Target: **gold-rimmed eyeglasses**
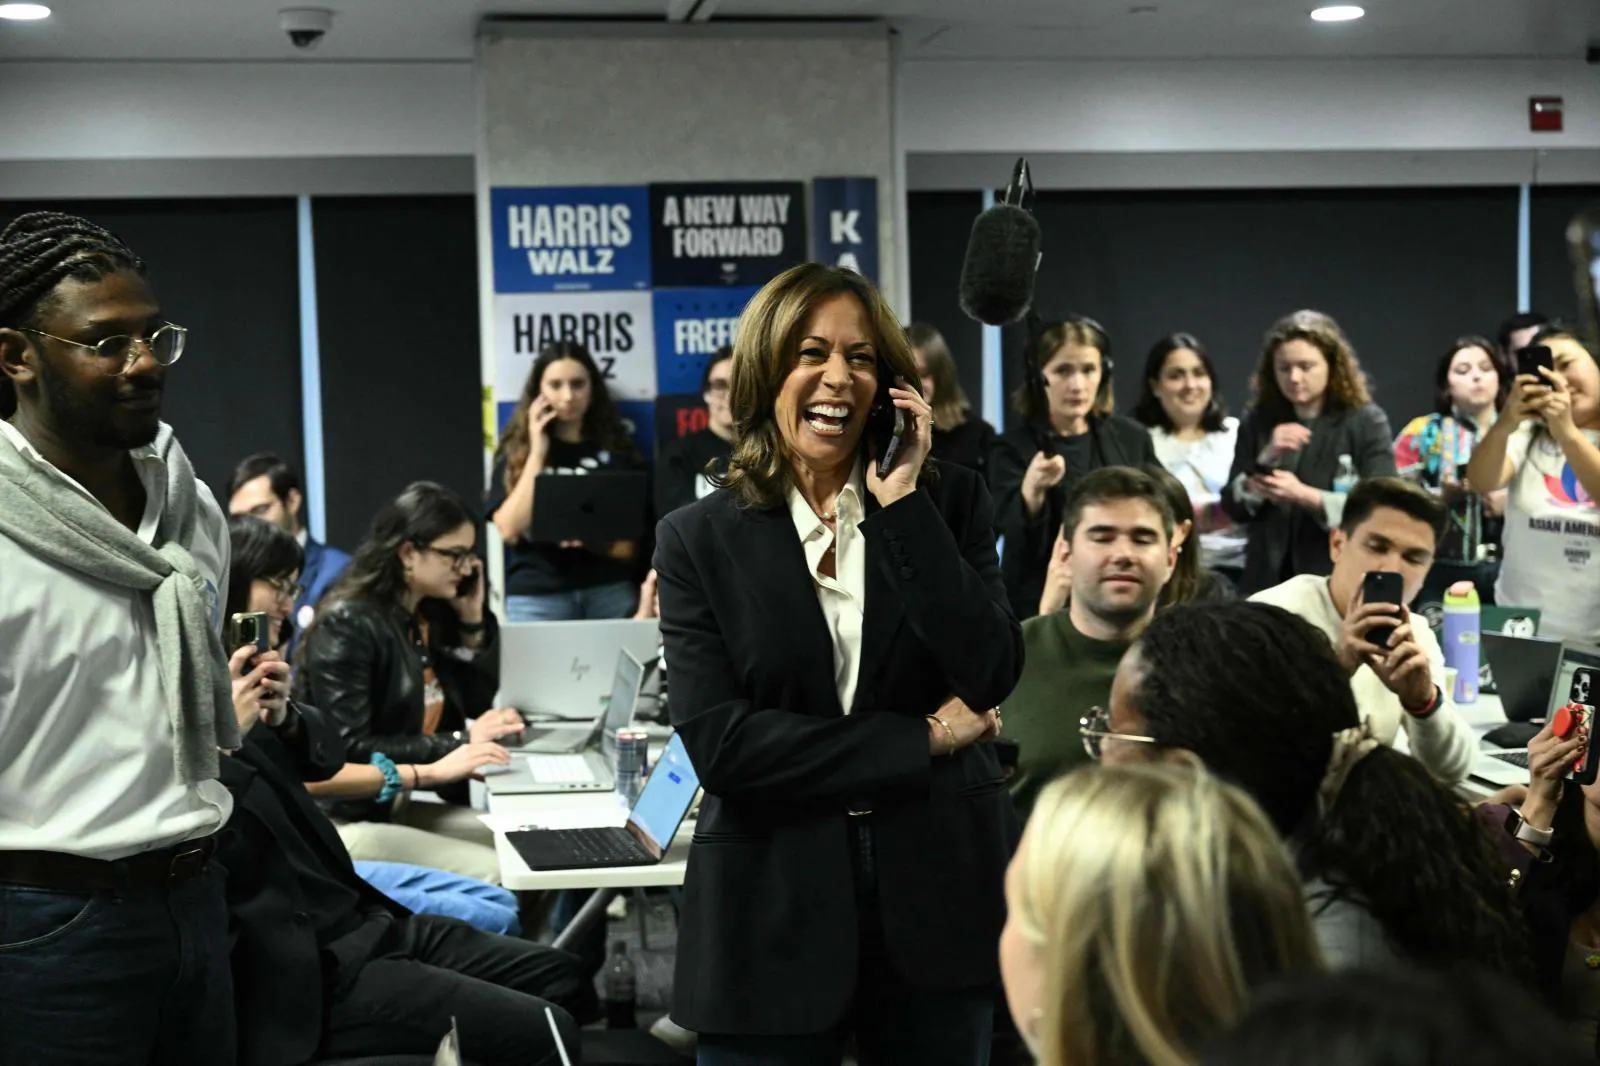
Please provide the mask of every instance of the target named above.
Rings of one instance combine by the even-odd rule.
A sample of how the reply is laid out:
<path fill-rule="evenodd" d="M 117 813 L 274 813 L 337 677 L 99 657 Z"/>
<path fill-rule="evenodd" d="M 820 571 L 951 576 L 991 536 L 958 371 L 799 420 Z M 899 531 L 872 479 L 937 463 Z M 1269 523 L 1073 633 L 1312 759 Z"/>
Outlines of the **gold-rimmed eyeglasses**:
<path fill-rule="evenodd" d="M 95 353 L 105 374 L 112 377 L 124 375 L 137 360 L 141 349 L 147 351 L 160 366 L 171 366 L 181 357 L 186 346 L 187 328 L 171 323 L 164 323 L 147 337 L 124 335 L 110 336 L 92 344 L 72 340 L 31 328 L 21 327 L 19 331 L 30 333 L 62 343 L 87 349 Z"/>
<path fill-rule="evenodd" d="M 1079 731 L 1086 753 L 1097 762 L 1102 758 L 1103 741 L 1107 739 L 1137 743 L 1155 744 L 1160 743 L 1154 737 L 1116 732 L 1111 730 L 1109 712 L 1103 708 L 1096 706 L 1080 719 Z"/>

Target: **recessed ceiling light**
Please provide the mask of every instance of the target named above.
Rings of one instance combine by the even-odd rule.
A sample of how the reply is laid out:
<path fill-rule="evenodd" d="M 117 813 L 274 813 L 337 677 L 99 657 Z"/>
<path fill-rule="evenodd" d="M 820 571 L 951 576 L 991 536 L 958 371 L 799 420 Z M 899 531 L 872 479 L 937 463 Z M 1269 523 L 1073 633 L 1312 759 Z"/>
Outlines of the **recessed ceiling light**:
<path fill-rule="evenodd" d="M 1364 8 L 1354 5 L 1331 5 L 1317 8 L 1310 12 L 1312 20 L 1320 22 L 1343 22 L 1356 20 L 1362 18 L 1365 13 Z"/>
<path fill-rule="evenodd" d="M 0 19 L 20 21 L 31 21 L 49 18 L 52 12 L 49 7 L 41 4 L 27 3 L 0 3 Z"/>

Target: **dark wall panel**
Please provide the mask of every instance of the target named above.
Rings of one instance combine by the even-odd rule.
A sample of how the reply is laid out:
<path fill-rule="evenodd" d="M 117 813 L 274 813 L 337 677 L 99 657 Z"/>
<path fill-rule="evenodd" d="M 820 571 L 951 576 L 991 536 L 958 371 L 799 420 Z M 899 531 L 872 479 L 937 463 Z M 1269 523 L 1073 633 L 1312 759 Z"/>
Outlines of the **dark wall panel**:
<path fill-rule="evenodd" d="M 328 539 L 350 549 L 361 539 L 375 511 L 413 480 L 436 480 L 459 492 L 477 512 L 483 493 L 478 303 L 474 204 L 471 196 L 316 199 L 313 206 L 321 354 Z"/>
<path fill-rule="evenodd" d="M 197 471 L 221 498 L 234 461 L 252 451 L 273 450 L 297 465 L 303 465 L 295 206 L 290 199 L 66 201 L 0 203 L 0 225 L 26 210 L 57 210 L 82 215 L 118 234 L 149 266 L 152 285 L 169 319 L 190 329 L 187 352 L 169 374 L 163 417 L 173 425 Z"/>
<path fill-rule="evenodd" d="M 1195 333 L 1208 345 L 1217 365 L 1220 388 L 1234 413 L 1244 408 L 1263 333 L 1275 318 L 1297 308 L 1314 307 L 1333 315 L 1347 330 L 1383 404 L 1396 425 L 1431 406 L 1433 364 L 1454 335 L 1490 331 L 1515 302 L 1517 197 L 1514 188 L 1490 189 L 1228 191 L 1224 192 L 1042 193 L 1036 210 L 1043 232 L 1043 255 L 1034 304 L 1046 317 L 1076 310 L 1097 317 L 1112 334 L 1119 411 L 1130 411 L 1139 394 L 1145 353 L 1157 338 L 1178 329 Z M 1007 390 L 1020 378 L 1021 329 L 1012 326 L 1005 333 Z"/>
<path fill-rule="evenodd" d="M 981 194 L 972 192 L 912 192 L 908 202 L 908 241 L 913 320 L 929 323 L 939 329 L 948 342 L 957 365 L 959 380 L 976 412 L 983 408 L 981 326 L 961 313 L 957 298 L 961 268 L 972 221 L 981 209 Z"/>
<path fill-rule="evenodd" d="M 1536 187 L 1532 190 L 1530 208 L 1530 282 L 1531 308 L 1552 317 L 1579 324 L 1575 274 L 1566 244 L 1565 233 L 1568 223 L 1582 209 L 1600 204 L 1600 185 Z"/>

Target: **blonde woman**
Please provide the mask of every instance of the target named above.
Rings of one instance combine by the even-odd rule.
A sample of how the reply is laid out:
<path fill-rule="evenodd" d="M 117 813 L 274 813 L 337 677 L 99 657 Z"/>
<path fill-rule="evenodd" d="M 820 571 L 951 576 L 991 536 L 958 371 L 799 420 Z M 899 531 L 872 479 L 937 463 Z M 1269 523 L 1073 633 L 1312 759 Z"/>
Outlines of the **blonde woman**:
<path fill-rule="evenodd" d="M 1192 1066 L 1197 1047 L 1241 1017 L 1256 986 L 1285 974 L 1318 970 L 1322 964 L 1294 867 L 1271 822 L 1244 792 L 1187 763 L 1162 763 L 1086 768 L 1055 781 L 1041 793 L 1007 877 L 1009 916 L 1000 941 L 1001 970 L 1013 1018 L 1041 1066 Z"/>

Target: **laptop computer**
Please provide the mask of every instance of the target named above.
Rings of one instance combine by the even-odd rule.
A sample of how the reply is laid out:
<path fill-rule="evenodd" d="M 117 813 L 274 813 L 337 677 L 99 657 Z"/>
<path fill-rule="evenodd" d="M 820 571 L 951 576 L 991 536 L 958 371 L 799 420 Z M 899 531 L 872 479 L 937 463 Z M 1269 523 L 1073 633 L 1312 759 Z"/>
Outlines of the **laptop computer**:
<path fill-rule="evenodd" d="M 643 663 L 656 658 L 660 642 L 659 623 L 655 620 L 616 619 L 502 624 L 500 631 L 501 657 L 501 686 L 495 705 L 515 707 L 535 723 L 542 719 L 565 722 L 593 722 L 602 716 L 619 649 L 625 649 Z M 523 745 L 530 744 L 547 733 L 535 725 L 524 732 Z M 570 728 L 557 731 L 570 738 Z"/>
<path fill-rule="evenodd" d="M 1531 608 L 1491 605 L 1480 608 L 1480 633 L 1529 638 L 1536 636 L 1542 615 L 1541 609 L 1536 607 Z M 1491 662 L 1486 654 L 1480 658 L 1479 671 L 1479 694 L 1494 694 L 1498 691 Z"/>
<path fill-rule="evenodd" d="M 507 795 L 610 791 L 613 787 L 616 734 L 631 722 L 645 675 L 644 665 L 625 648 L 617 652 L 611 695 L 605 712 L 587 733 L 581 750 L 570 753 L 548 753 L 514 749 L 509 764 L 498 773 L 485 773 L 486 786 L 492 794 Z M 599 742 L 597 751 L 594 744 L 597 734 Z"/>
<path fill-rule="evenodd" d="M 1490 731 L 1484 738 L 1487 744 L 1502 744 L 1503 750 L 1481 752 L 1471 775 L 1499 785 L 1524 784 L 1528 781 L 1528 759 L 1526 745 L 1556 704 L 1559 680 L 1564 669 L 1570 679 L 1572 671 L 1564 665 L 1575 650 L 1558 641 L 1508 636 L 1501 633 L 1485 631 L 1481 635 L 1483 651 L 1492 664 L 1498 683 L 1500 700 L 1509 724 Z"/>
<path fill-rule="evenodd" d="M 507 838 L 531 870 L 560 870 L 654 865 L 660 863 L 699 791 L 699 781 L 679 735 L 674 734 L 648 777 L 624 827 L 599 827 L 553 830 L 524 830 L 507 833 Z"/>
<path fill-rule="evenodd" d="M 646 517 L 650 496 L 649 472 L 645 470 L 613 470 L 580 475 L 542 476 L 535 479 L 533 518 L 527 539 L 536 543 L 553 544 L 569 541 L 580 541 L 593 544 L 638 539 L 646 532 Z"/>

